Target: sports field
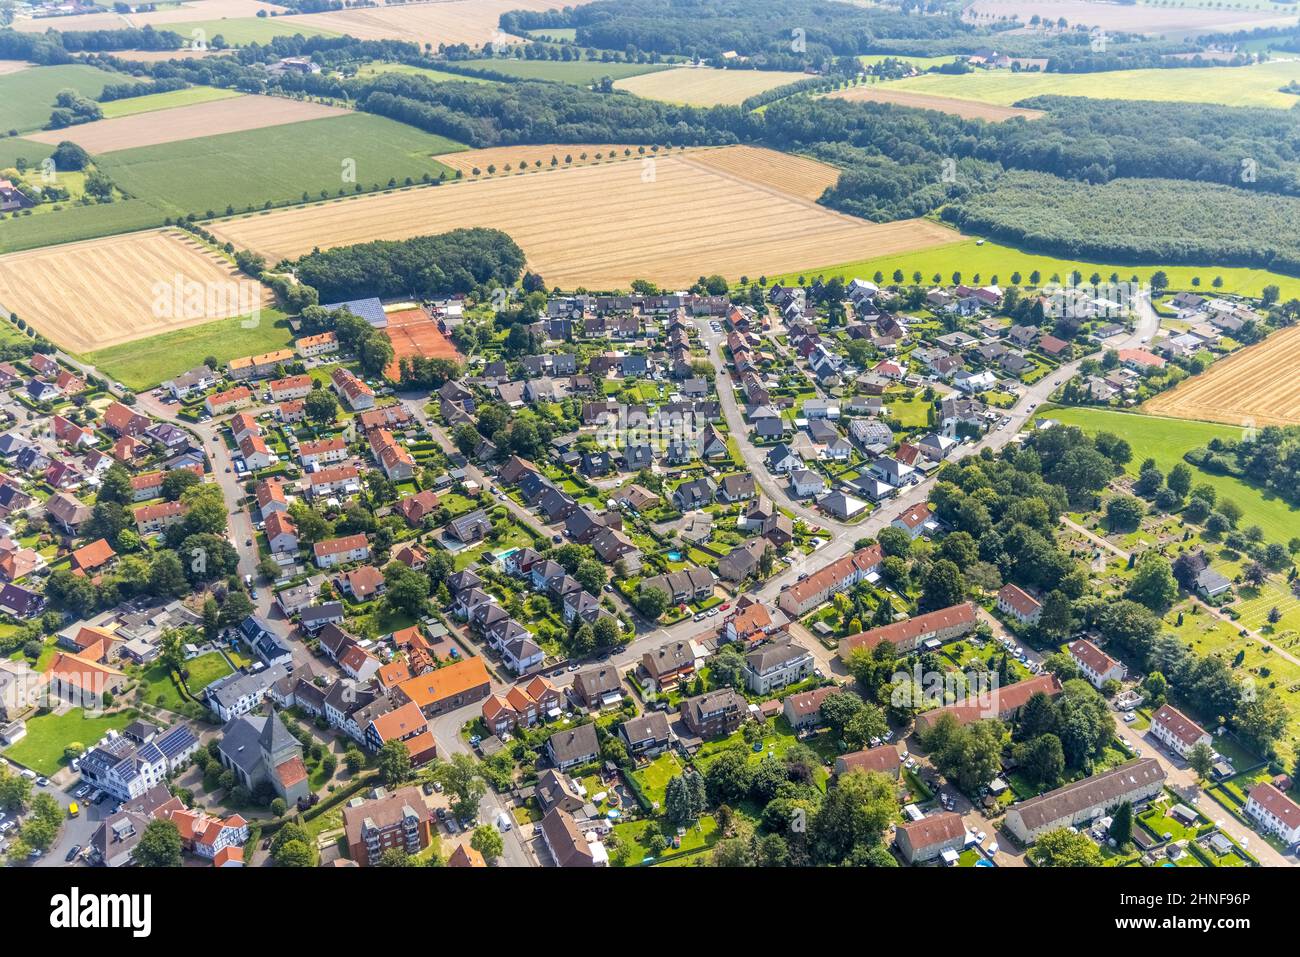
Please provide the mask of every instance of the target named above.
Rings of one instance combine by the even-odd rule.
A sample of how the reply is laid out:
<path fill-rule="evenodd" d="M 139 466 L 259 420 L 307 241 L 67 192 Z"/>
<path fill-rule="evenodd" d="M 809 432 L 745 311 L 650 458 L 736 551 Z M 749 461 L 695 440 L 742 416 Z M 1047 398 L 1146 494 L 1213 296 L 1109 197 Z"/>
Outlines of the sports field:
<path fill-rule="evenodd" d="M 144 391 L 200 364 L 208 357 L 217 358 L 219 365 L 237 357 L 274 351 L 291 346 L 293 335 L 281 312 L 269 307 L 262 310 L 259 324 L 250 327 L 245 317 L 218 320 L 169 332 L 84 354 L 82 358 L 99 369 L 102 373 L 136 391 Z"/>
<path fill-rule="evenodd" d="M 1219 499 L 1230 499 L 1242 507 L 1241 528 L 1256 524 L 1264 529 L 1268 540 L 1285 542 L 1300 534 L 1300 512 L 1272 494 L 1261 491 L 1232 477 L 1210 473 L 1184 461 L 1183 456 L 1188 450 L 1202 446 L 1214 438 L 1240 438 L 1241 430 L 1229 426 L 1093 408 L 1058 408 L 1042 411 L 1038 416 L 1077 426 L 1090 433 L 1109 431 L 1126 439 L 1132 447 L 1132 457 L 1126 468 L 1131 475 L 1136 475 L 1143 461 L 1150 456 L 1165 474 L 1177 463 L 1187 464 L 1193 473 L 1193 485 L 1207 483 L 1214 487 Z"/>
<path fill-rule="evenodd" d="M 458 65 L 468 68 L 487 70 L 515 77 L 543 80 L 586 86 L 606 77 L 616 80 L 671 69 L 669 65 L 659 64 L 619 63 L 587 60 L 577 61 L 530 60 L 509 58 L 485 58 L 459 61 Z"/>
<path fill-rule="evenodd" d="M 723 70 L 704 67 L 678 67 L 672 69 L 649 73 L 616 81 L 615 87 L 649 99 L 694 106 L 737 105 L 760 92 L 808 78 L 806 74 L 792 72 L 745 70 Z"/>
<path fill-rule="evenodd" d="M 959 116 L 963 118 L 999 122 L 1016 117 L 1034 119 L 1044 115 L 1043 111 L 977 102 L 973 100 L 919 93 L 895 89 L 883 84 L 867 84 L 836 91 L 826 96 L 853 102 L 871 102 L 884 103 L 913 108 L 934 110 Z"/>
<path fill-rule="evenodd" d="M 1114 99 L 1201 102 L 1235 106 L 1258 106 L 1288 109 L 1300 101 L 1300 97 L 1280 92 L 1281 87 L 1300 78 L 1300 61 L 1288 60 L 1237 67 L 1214 67 L 1134 70 L 1084 73 L 1041 73 L 1004 70 L 982 71 L 961 75 L 928 74 L 885 83 L 881 88 L 1009 106 L 1038 95 L 1077 96 Z"/>
<path fill-rule="evenodd" d="M 1258 297 L 1266 285 L 1278 285 L 1283 300 L 1300 295 L 1300 279 L 1259 269 L 1154 265 L 1118 265 L 1063 259 L 1031 253 L 989 241 L 979 244 L 974 238 L 909 253 L 877 256 L 831 265 L 814 265 L 785 273 L 782 279 L 793 280 L 802 274 L 810 278 L 839 276 L 847 280 L 855 277 L 870 278 L 877 270 L 890 282 L 896 269 L 903 272 L 905 282 L 934 283 L 936 274 L 942 283 L 950 283 L 953 271 L 960 271 L 965 280 L 972 280 L 977 273 L 982 281 L 1012 284 L 1013 273 L 1020 272 L 1020 285 L 1029 285 L 1031 272 L 1040 272 L 1039 286 L 1051 282 L 1054 274 L 1063 282 L 1075 270 L 1081 272 L 1086 282 L 1095 271 L 1106 281 L 1115 272 L 1125 282 L 1135 275 L 1143 282 L 1148 282 L 1155 271 L 1165 271 L 1173 290 L 1193 289 L 1191 279 L 1199 276 L 1202 288 L 1208 288 L 1214 276 L 1223 277 L 1220 292 Z M 920 272 L 921 280 L 914 280 L 914 274 Z"/>
<path fill-rule="evenodd" d="M 1235 425 L 1300 425 L 1300 376 L 1295 373 L 1300 364 L 1300 327 L 1290 327 L 1273 332 L 1265 339 L 1215 363 L 1207 370 L 1148 400 L 1142 408 L 1154 414 L 1227 423 Z"/>
<path fill-rule="evenodd" d="M 105 85 L 134 82 L 127 74 L 115 74 L 82 64 L 35 67 L 0 76 L 0 134 L 16 128 L 20 133 L 41 129 L 48 123 L 56 95 L 62 90 L 72 89 L 89 98 L 98 98 Z"/>
<path fill-rule="evenodd" d="M 385 375 L 394 382 L 400 378 L 400 360 L 405 357 L 446 358 L 460 361 L 461 357 L 454 345 L 422 307 L 414 306 L 408 309 L 386 312 L 387 324 L 384 331 L 394 348 L 394 359 L 385 369 Z"/>
<path fill-rule="evenodd" d="M 53 144 L 68 138 L 96 155 L 175 142 L 326 118 L 350 115 L 350 111 L 321 104 L 281 97 L 236 95 L 212 97 L 172 108 L 141 112 L 63 129 L 30 134 L 28 139 Z"/>
<path fill-rule="evenodd" d="M 323 190 L 329 196 L 354 192 L 356 186 L 386 185 L 391 178 L 401 185 L 408 177 L 417 183 L 424 173 L 436 177 L 444 168 L 431 157 L 457 150 L 460 144 L 372 114 L 351 114 L 118 151 L 103 157 L 101 167 L 125 190 L 173 216 L 193 212 L 257 209 L 268 203 L 301 201 L 304 193 L 316 199 Z"/>
<path fill-rule="evenodd" d="M 228 316 L 244 314 L 269 301 L 262 285 L 236 272 L 234 266 L 179 230 L 160 230 L 0 256 L 0 304 L 6 312 L 14 312 L 51 341 L 79 354 Z"/>
<path fill-rule="evenodd" d="M 209 226 L 220 239 L 263 253 L 270 262 L 298 256 L 312 249 L 441 232 L 459 227 L 483 226 L 503 229 L 526 251 L 530 267 L 553 285 L 599 289 L 625 288 L 636 277 L 674 286 L 714 272 L 729 276 L 787 271 L 793 263 L 822 260 L 851 251 L 903 252 L 950 240 L 956 233 L 926 220 L 877 225 L 829 211 L 802 198 L 711 170 L 682 156 L 660 157 L 648 173 L 644 164 L 617 162 L 396 192 L 222 221 Z"/>
<path fill-rule="evenodd" d="M 105 120 L 160 110 L 170 110 L 175 108 L 218 100 L 236 98 L 242 96 L 238 91 L 207 86 L 191 86 L 184 89 L 117 100 L 102 103 L 101 107 Z"/>

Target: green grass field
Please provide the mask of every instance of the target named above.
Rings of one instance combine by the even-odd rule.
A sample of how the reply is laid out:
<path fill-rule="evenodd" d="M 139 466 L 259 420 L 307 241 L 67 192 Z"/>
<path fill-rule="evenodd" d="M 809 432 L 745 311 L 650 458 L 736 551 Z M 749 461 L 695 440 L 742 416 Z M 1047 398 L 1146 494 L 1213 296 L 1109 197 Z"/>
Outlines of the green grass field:
<path fill-rule="evenodd" d="M 111 101 L 101 104 L 104 116 L 107 119 L 237 97 L 242 95 L 239 91 L 206 86 L 193 86 L 184 89 Z"/>
<path fill-rule="evenodd" d="M 1300 512 L 1275 496 L 1252 487 L 1232 477 L 1212 474 L 1185 463 L 1182 456 L 1186 451 L 1203 445 L 1213 438 L 1240 438 L 1240 430 L 1230 426 L 1091 408 L 1053 408 L 1039 413 L 1040 417 L 1054 419 L 1068 425 L 1075 425 L 1090 433 L 1109 431 L 1126 439 L 1131 444 L 1133 455 L 1126 469 L 1135 476 L 1143 460 L 1150 456 L 1165 474 L 1180 461 L 1193 469 L 1193 485 L 1205 482 L 1214 487 L 1220 499 L 1229 498 L 1242 507 L 1241 527 L 1258 524 L 1264 530 L 1267 540 L 1285 543 L 1300 533 Z"/>
<path fill-rule="evenodd" d="M 43 128 L 48 122 L 56 95 L 63 90 L 72 88 L 88 98 L 98 98 L 105 85 L 134 82 L 127 74 L 116 74 L 81 64 L 66 65 L 37 67 L 0 77 L 0 133 L 11 131 L 26 132 Z"/>
<path fill-rule="evenodd" d="M 0 142 L 0 169 L 15 167 L 19 159 L 25 160 L 29 167 L 35 167 L 40 161 L 53 153 L 54 147 L 44 144 L 20 138 L 2 138 Z"/>
<path fill-rule="evenodd" d="M 613 80 L 669 69 L 671 64 L 608 63 L 588 60 L 572 61 L 532 60 L 508 58 L 485 58 L 474 60 L 459 61 L 463 67 L 488 70 L 515 77 L 552 81 L 584 86 L 608 76 Z"/>
<path fill-rule="evenodd" d="M 489 84 L 497 81 L 402 63 L 395 63 L 375 61 L 361 67 L 358 71 L 358 76 L 366 76 L 384 73 L 395 73 L 424 76 L 433 82 L 465 82 Z"/>
<path fill-rule="evenodd" d="M 101 205 L 68 205 L 61 210 L 0 220 L 0 253 L 9 252 L 118 234 L 162 225 L 166 215 L 159 207 L 140 199 L 129 199 Z"/>
<path fill-rule="evenodd" d="M 930 74 L 888 82 L 885 87 L 1001 105 L 1012 105 L 1033 96 L 1052 95 L 1141 100 L 1201 102 L 1235 106 L 1256 106 L 1288 109 L 1300 101 L 1300 97 L 1280 92 L 1281 87 L 1294 80 L 1300 80 L 1300 61 L 1281 61 L 1238 67 L 1209 67 L 1166 69 L 1151 69 L 1067 74 L 1057 73 L 1013 72 L 1009 70 L 982 71 L 961 75 Z"/>
<path fill-rule="evenodd" d="M 158 31 L 170 30 L 179 34 L 189 43 L 197 40 L 209 44 L 220 35 L 230 46 L 242 46 L 254 43 L 266 44 L 277 37 L 288 37 L 296 35 L 333 37 L 340 34 L 304 24 L 299 17 L 238 17 L 225 19 L 175 23 L 155 26 Z"/>
<path fill-rule="evenodd" d="M 574 40 L 576 36 L 576 28 L 542 28 L 537 30 L 529 31 L 528 36 L 532 38 L 547 41 L 551 41 Z"/>
<path fill-rule="evenodd" d="M 101 373 L 123 383 L 132 390 L 144 391 L 202 363 L 206 357 L 213 356 L 221 363 L 242 356 L 259 354 L 288 346 L 292 339 L 292 334 L 282 314 L 273 309 L 263 309 L 259 326 L 249 329 L 241 327 L 242 318 L 219 320 L 92 352 L 82 358 L 97 367 Z"/>
<path fill-rule="evenodd" d="M 115 152 L 100 159 L 101 168 L 125 191 L 150 203 L 169 215 L 226 211 L 229 204 L 237 213 L 272 202 L 300 201 L 303 193 L 316 200 L 322 190 L 334 197 L 341 188 L 352 193 L 354 183 L 343 180 L 346 169 L 355 168 L 355 182 L 367 187 L 395 179 L 400 186 L 408 177 L 418 182 L 425 172 L 435 177 L 446 168 L 430 157 L 465 148 L 460 144 L 375 115 L 354 114 Z"/>
<path fill-rule="evenodd" d="M 865 66 L 872 66 L 885 60 L 890 59 L 903 61 L 913 65 L 920 71 L 954 62 L 958 58 L 954 55 L 944 56 L 919 56 L 884 54 L 859 55 L 858 60 Z"/>
<path fill-rule="evenodd" d="M 1171 290 L 1192 289 L 1191 279 L 1200 277 L 1202 289 L 1209 290 L 1216 275 L 1224 280 L 1219 292 L 1257 297 L 1268 284 L 1278 284 L 1283 299 L 1300 295 L 1300 279 L 1259 269 L 1209 266 L 1119 265 L 1062 259 L 1027 252 L 989 241 L 980 246 L 973 238 L 914 252 L 816 267 L 789 273 L 782 277 L 769 277 L 769 283 L 796 280 L 801 274 L 809 279 L 817 277 L 869 278 L 878 270 L 891 282 L 895 269 L 902 269 L 907 283 L 912 283 L 914 271 L 920 271 L 923 284 L 930 284 L 937 273 L 944 284 L 950 283 L 953 271 L 960 270 L 964 280 L 970 281 L 978 272 L 981 282 L 992 282 L 995 275 L 1001 284 L 1010 284 L 1013 271 L 1021 272 L 1021 284 L 1028 284 L 1030 273 L 1034 270 L 1041 272 L 1041 283 L 1047 284 L 1055 273 L 1064 281 L 1076 269 L 1087 279 L 1096 271 L 1105 282 L 1115 272 L 1125 282 L 1135 274 L 1145 283 L 1156 270 L 1163 270 L 1169 278 Z"/>
<path fill-rule="evenodd" d="M 176 686 L 171 679 L 170 672 L 164 665 L 157 663 L 143 672 L 142 677 L 145 683 L 143 700 L 151 705 L 158 704 L 173 711 L 179 711 L 184 703 Z M 232 673 L 230 666 L 219 652 L 211 652 L 186 662 L 185 667 L 189 673 L 187 683 L 191 694 L 197 696 L 211 683 Z"/>
<path fill-rule="evenodd" d="M 46 776 L 55 774 L 64 764 L 63 749 L 74 742 L 90 748 L 109 730 L 120 730 L 130 723 L 132 716 L 128 711 L 88 718 L 81 708 L 74 708 L 62 714 L 44 713 L 27 721 L 27 735 L 5 751 L 6 756 Z"/>

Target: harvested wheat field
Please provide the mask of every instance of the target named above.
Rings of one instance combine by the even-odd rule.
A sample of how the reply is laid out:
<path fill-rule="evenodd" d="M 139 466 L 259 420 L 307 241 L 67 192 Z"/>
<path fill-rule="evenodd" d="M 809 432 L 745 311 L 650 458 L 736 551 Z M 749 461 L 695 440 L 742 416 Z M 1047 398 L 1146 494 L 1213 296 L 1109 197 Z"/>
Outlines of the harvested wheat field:
<path fill-rule="evenodd" d="M 224 50 L 183 48 L 179 50 L 145 50 L 115 51 L 114 56 L 120 59 L 134 62 L 147 63 L 162 62 L 175 59 L 186 60 L 232 55 L 232 50 Z"/>
<path fill-rule="evenodd" d="M 858 102 L 878 102 L 913 108 L 934 110 L 951 114 L 967 119 L 976 119 L 999 122 L 1016 117 L 1035 119 L 1044 115 L 1044 111 L 983 103 L 977 101 L 910 92 L 879 85 L 867 85 L 833 92 L 826 96 Z"/>
<path fill-rule="evenodd" d="M 953 241 L 960 236 L 943 225 L 917 220 L 878 225 L 825 209 L 812 202 L 696 164 L 688 155 L 659 158 L 648 179 L 643 164 L 620 162 L 403 190 L 218 221 L 208 226 L 220 240 L 262 253 L 271 262 L 297 257 L 313 249 L 438 233 L 460 227 L 495 227 L 506 231 L 525 250 L 530 268 L 543 276 L 548 285 L 602 289 L 624 288 L 637 277 L 676 287 L 713 272 L 727 276 L 777 274 L 825 263 L 918 250 Z"/>
<path fill-rule="evenodd" d="M 729 146 L 691 151 L 686 155 L 690 161 L 723 174 L 815 201 L 830 187 L 837 182 L 840 171 L 835 167 L 810 158 L 766 149 L 747 146 Z"/>
<path fill-rule="evenodd" d="M 773 88 L 808 78 L 806 74 L 795 72 L 715 69 L 704 67 L 681 67 L 633 76 L 615 81 L 614 86 L 642 97 L 678 104 L 701 106 L 726 105 L 738 105 L 748 98 Z"/>
<path fill-rule="evenodd" d="M 521 165 L 526 164 L 529 171 L 546 171 L 563 166 L 579 166 L 628 159 L 640 159 L 639 149 L 645 149 L 645 156 L 655 155 L 648 146 L 604 144 L 544 144 L 474 149 L 433 156 L 435 160 L 453 169 L 462 171 L 467 178 L 472 177 L 474 169 L 478 169 L 480 177 L 518 175 Z M 487 172 L 489 166 L 496 166 L 496 171 L 493 175 Z M 505 168 L 508 164 L 511 168 L 508 173 Z M 550 163 L 553 158 L 556 162 L 554 166 Z"/>
<path fill-rule="evenodd" d="M 246 314 L 270 302 L 263 286 L 237 272 L 233 265 L 179 230 L 158 230 L 21 252 L 0 257 L 0 308 L 15 313 L 49 339 L 72 353 L 82 353 L 217 319 Z"/>
<path fill-rule="evenodd" d="M 12 74 L 29 68 L 32 65 L 27 62 L 19 60 L 0 60 L 0 76 Z"/>
<path fill-rule="evenodd" d="M 284 12 L 281 7 L 255 0 L 192 0 L 178 6 L 127 14 L 109 12 L 82 14 L 49 18 L 18 20 L 12 26 L 20 32 L 43 33 L 50 28 L 62 31 L 120 30 L 129 27 L 140 27 L 229 18 L 256 17 L 260 10 L 268 14 Z"/>
<path fill-rule="evenodd" d="M 400 360 L 406 357 L 444 358 L 459 361 L 461 356 L 449 338 L 423 308 L 417 307 L 386 312 L 387 325 L 384 331 L 394 348 L 394 359 L 385 369 L 385 375 L 396 382 L 400 377 Z"/>
<path fill-rule="evenodd" d="M 1300 425 L 1300 377 L 1294 373 L 1300 362 L 1300 327 L 1288 327 L 1272 334 L 1265 341 L 1245 348 L 1213 365 L 1202 374 L 1185 380 L 1174 388 L 1151 399 L 1142 406 L 1142 411 L 1172 417 L 1220 422 L 1236 425 Z"/>
<path fill-rule="evenodd" d="M 100 154 L 227 133 L 243 131 L 349 114 L 348 110 L 321 104 L 278 97 L 248 95 L 223 99 L 92 122 L 71 128 L 33 133 L 26 138 L 54 145 L 64 140 L 72 140 L 91 153 Z"/>
<path fill-rule="evenodd" d="M 487 43 L 517 42 L 521 39 L 501 32 L 498 25 L 501 14 L 513 10 L 542 11 L 562 7 L 560 0 L 435 0 L 429 3 L 417 2 L 376 7 L 358 8 L 297 16 L 293 20 L 308 26 L 365 40 L 396 39 L 423 44 L 466 44 L 477 47 Z"/>

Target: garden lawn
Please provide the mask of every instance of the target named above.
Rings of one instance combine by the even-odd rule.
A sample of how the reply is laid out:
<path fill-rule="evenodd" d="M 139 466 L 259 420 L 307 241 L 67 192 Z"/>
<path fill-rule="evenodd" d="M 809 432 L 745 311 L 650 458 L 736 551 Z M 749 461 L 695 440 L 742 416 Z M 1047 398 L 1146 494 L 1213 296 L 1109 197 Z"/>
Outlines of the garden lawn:
<path fill-rule="evenodd" d="M 713 845 L 721 837 L 715 819 L 707 814 L 695 824 L 687 827 L 681 838 L 681 848 L 674 849 L 671 844 L 677 830 L 661 819 L 646 819 L 618 824 L 613 829 L 626 848 L 624 862 L 619 864 L 620 855 L 611 853 L 611 862 L 616 866 L 638 866 L 642 864 L 669 864 L 676 860 L 694 855 Z M 653 829 L 658 829 L 668 843 L 668 847 L 658 859 L 650 859 L 649 837 Z"/>
<path fill-rule="evenodd" d="M 666 752 L 644 768 L 637 770 L 633 775 L 647 799 L 660 808 L 664 807 L 666 788 L 671 778 L 682 773 L 682 767 L 675 755 L 671 752 Z"/>
<path fill-rule="evenodd" d="M 180 710 L 184 703 L 167 667 L 160 663 L 155 663 L 143 672 L 142 677 L 145 684 L 145 701 L 152 705 L 161 702 L 161 706 L 174 711 Z M 185 667 L 189 673 L 187 684 L 191 694 L 197 698 L 204 689 L 215 681 L 232 673 L 230 666 L 219 652 L 211 652 L 186 662 Z"/>
<path fill-rule="evenodd" d="M 46 776 L 53 775 L 64 765 L 64 748 L 73 743 L 79 743 L 86 747 L 93 745 L 109 730 L 122 730 L 134 717 L 134 712 L 119 712 L 90 718 L 78 707 L 61 714 L 45 712 L 27 721 L 27 735 L 4 752 L 7 757 Z"/>

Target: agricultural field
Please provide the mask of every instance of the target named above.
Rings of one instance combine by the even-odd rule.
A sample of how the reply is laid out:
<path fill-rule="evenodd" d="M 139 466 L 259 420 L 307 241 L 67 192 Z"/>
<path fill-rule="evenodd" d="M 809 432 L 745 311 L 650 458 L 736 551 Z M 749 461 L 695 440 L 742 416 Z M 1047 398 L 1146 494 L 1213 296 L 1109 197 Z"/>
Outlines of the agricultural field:
<path fill-rule="evenodd" d="M 9 75 L 30 68 L 32 64 L 19 60 L 0 60 L 0 76 Z"/>
<path fill-rule="evenodd" d="M 37 215 L 0 219 L 0 254 L 64 243 L 76 242 L 163 225 L 166 215 L 155 206 L 138 198 L 86 206 L 73 205 Z"/>
<path fill-rule="evenodd" d="M 891 104 L 910 108 L 929 109 L 952 114 L 963 118 L 999 122 L 1016 117 L 1034 119 L 1044 115 L 1043 111 L 978 102 L 971 100 L 898 90 L 888 85 L 878 83 L 857 86 L 827 94 L 831 98 L 843 99 L 853 102 L 871 102 Z"/>
<path fill-rule="evenodd" d="M 1294 23 L 1294 12 L 1280 9 L 1271 2 L 1234 2 L 1231 9 L 1209 9 L 1229 6 L 1225 4 L 1170 3 L 1157 5 L 1146 2 L 1122 4 L 1089 0 L 976 0 L 962 11 L 965 17 L 976 22 L 1018 17 L 1027 28 L 1033 15 L 1055 22 L 1063 16 L 1070 25 L 1096 26 L 1107 30 L 1180 36 L 1211 32 L 1227 32 Z"/>
<path fill-rule="evenodd" d="M 863 66 L 870 67 L 889 59 L 904 61 L 923 71 L 933 67 L 941 66 L 956 61 L 957 57 L 953 55 L 943 56 L 915 56 L 899 54 L 868 54 L 857 57 Z"/>
<path fill-rule="evenodd" d="M 257 325 L 250 328 L 246 316 L 217 320 L 86 353 L 82 357 L 105 375 L 135 391 L 144 391 L 202 363 L 209 355 L 222 364 L 233 358 L 272 351 L 290 346 L 293 334 L 282 314 L 272 308 L 263 308 Z"/>
<path fill-rule="evenodd" d="M 97 121 L 67 129 L 30 134 L 29 139 L 54 145 L 66 138 L 76 142 L 89 152 L 97 155 L 231 133 L 348 115 L 349 111 L 321 104 L 278 97 L 256 96 L 221 96 L 174 107 Z"/>
<path fill-rule="evenodd" d="M 1300 78 L 1300 60 L 1278 61 L 1246 66 L 1132 70 L 1095 73 L 1053 73 L 1015 72 L 1008 70 L 982 71 L 961 75 L 930 74 L 887 82 L 880 88 L 1009 106 L 1038 95 L 1053 95 L 1134 100 L 1199 102 L 1235 106 L 1257 106 L 1289 109 L 1300 100 L 1296 95 L 1279 92 L 1281 87 Z"/>
<path fill-rule="evenodd" d="M 283 13 L 283 8 L 256 0 L 193 0 L 176 4 L 158 4 L 158 9 L 122 15 L 108 11 L 61 17 L 54 19 L 18 19 L 13 26 L 19 32 L 42 33 L 49 29 L 64 31 L 87 31 L 120 29 L 130 26 L 142 27 L 151 26 L 161 29 L 166 25 L 232 17 L 255 17 L 260 10 L 268 13 Z"/>
<path fill-rule="evenodd" d="M 98 98 L 105 85 L 133 82 L 127 75 L 110 73 L 81 63 L 64 65 L 35 67 L 0 76 L 0 133 L 16 130 L 22 133 L 41 129 L 48 123 L 56 95 L 62 90 L 72 89 L 89 98 Z"/>
<path fill-rule="evenodd" d="M 937 274 L 942 282 L 949 283 L 953 272 L 959 270 L 967 280 L 979 275 L 982 281 L 1010 283 L 1013 272 L 1020 272 L 1022 285 L 1028 284 L 1030 275 L 1035 269 L 1041 273 L 1041 284 L 1048 284 L 1054 274 L 1063 282 L 1076 269 L 1087 279 L 1096 271 L 1105 281 L 1114 272 L 1124 281 L 1135 275 L 1143 282 L 1149 282 L 1150 276 L 1157 271 L 1166 272 L 1172 290 L 1192 289 L 1192 278 L 1200 278 L 1203 287 L 1216 275 L 1224 280 L 1218 292 L 1257 297 L 1267 285 L 1278 285 L 1283 300 L 1300 294 L 1300 279 L 1260 269 L 1154 265 L 1120 265 L 1061 259 L 1028 252 L 989 241 L 968 239 L 905 254 L 882 255 L 856 261 L 824 266 L 814 266 L 786 273 L 781 279 L 793 280 L 799 276 L 816 277 L 869 278 L 879 270 L 887 280 L 900 268 L 907 282 L 912 282 L 913 273 L 920 271 L 923 282 L 931 282 Z"/>
<path fill-rule="evenodd" d="M 479 170 L 479 177 L 515 175 L 526 165 L 530 170 L 551 171 L 553 158 L 558 166 L 579 166 L 642 157 L 638 150 L 645 150 L 644 156 L 654 155 L 650 148 L 631 145 L 589 144 L 536 144 L 474 149 L 434 156 L 438 162 L 462 173 L 467 177 L 473 177 L 475 169 Z M 487 170 L 490 165 L 498 169 L 490 175 Z M 505 170 L 508 164 L 512 170 Z"/>
<path fill-rule="evenodd" d="M 206 47 L 219 35 L 231 46 L 245 46 L 253 43 L 268 44 L 277 37 L 290 37 L 296 35 L 330 37 L 340 35 L 340 31 L 330 29 L 324 26 L 305 22 L 305 18 L 293 16 L 265 17 L 248 16 L 230 19 L 217 19 L 159 23 L 157 29 L 174 31 L 183 37 L 187 45 Z"/>
<path fill-rule="evenodd" d="M 617 80 L 671 69 L 669 65 L 593 61 L 589 60 L 573 61 L 532 60 L 508 58 L 487 58 L 460 61 L 459 65 L 469 68 L 482 69 L 520 78 L 552 81 L 587 86 L 606 77 Z"/>
<path fill-rule="evenodd" d="M 369 76 L 384 73 L 396 73 L 423 76 L 433 82 L 465 82 L 487 84 L 499 82 L 497 81 L 408 64 L 375 61 L 358 68 L 357 76 Z"/>
<path fill-rule="evenodd" d="M 556 0 L 440 0 L 440 2 L 359 8 L 279 18 L 282 23 L 299 25 L 365 40 L 396 39 L 431 46 L 463 44 L 478 47 L 486 43 L 513 43 L 521 39 L 501 32 L 498 25 L 501 14 L 514 10 L 540 11 L 559 8 L 562 4 Z"/>
<path fill-rule="evenodd" d="M 237 98 L 241 96 L 238 91 L 206 86 L 192 86 L 184 89 L 106 102 L 101 104 L 105 120 L 160 110 L 169 110 L 179 107 L 219 100 Z"/>
<path fill-rule="evenodd" d="M 849 250 L 906 251 L 944 242 L 954 235 L 948 228 L 920 220 L 875 225 L 821 208 L 803 199 L 701 167 L 683 156 L 659 158 L 648 180 L 640 163 L 615 163 L 394 192 L 219 222 L 209 227 L 223 241 L 260 252 L 271 261 L 296 257 L 312 249 L 440 232 L 459 227 L 482 226 L 504 229 L 526 251 L 530 267 L 553 285 L 599 289 L 624 288 L 637 277 L 675 286 L 711 272 L 732 276 L 781 272 L 797 262 L 814 261 Z"/>
<path fill-rule="evenodd" d="M 650 73 L 615 81 L 615 87 L 645 98 L 680 104 L 697 106 L 738 105 L 748 98 L 767 90 L 808 78 L 805 74 L 792 72 L 744 70 L 722 70 L 703 67 L 679 67 Z"/>
<path fill-rule="evenodd" d="M 1166 475 L 1175 464 L 1186 463 L 1193 473 L 1193 485 L 1206 483 L 1214 487 L 1219 498 L 1234 500 L 1242 509 L 1241 527 L 1257 525 L 1266 530 L 1268 540 L 1285 542 L 1300 534 L 1300 512 L 1269 492 L 1261 490 L 1231 476 L 1210 473 L 1184 461 L 1183 456 L 1187 451 L 1204 445 L 1214 438 L 1240 438 L 1240 430 L 1224 425 L 1093 408 L 1069 408 L 1057 407 L 1039 412 L 1039 417 L 1053 419 L 1064 424 L 1077 426 L 1090 433 L 1109 430 L 1130 442 L 1133 455 L 1126 469 L 1135 477 L 1142 462 L 1149 456 Z"/>
<path fill-rule="evenodd" d="M 1144 404 L 1144 410 L 1154 414 L 1227 423 L 1235 425 L 1300 425 L 1300 378 L 1293 373 L 1300 361 L 1300 328 L 1289 327 L 1272 333 L 1266 339 L 1214 364 L 1202 374 L 1186 379 L 1170 390 L 1153 397 Z"/>
<path fill-rule="evenodd" d="M 689 152 L 688 161 L 729 176 L 734 176 L 746 181 L 765 185 L 773 189 L 815 201 L 838 180 L 840 171 L 836 167 L 806 157 L 747 146 L 730 146 Z"/>
<path fill-rule="evenodd" d="M 170 215 L 262 208 L 266 203 L 301 202 L 304 193 L 311 197 L 354 191 L 357 184 L 367 187 L 437 175 L 445 169 L 431 157 L 455 151 L 460 144 L 377 115 L 351 113 L 340 116 L 204 137 L 111 153 L 100 160 L 100 167 L 124 190 Z"/>
<path fill-rule="evenodd" d="M 15 312 L 47 338 L 71 351 L 83 353 L 219 318 L 248 313 L 267 302 L 267 293 L 260 284 L 237 273 L 232 264 L 181 232 L 171 230 L 146 232 L 0 256 L 0 302 L 6 312 Z M 179 296 L 173 292 L 179 284 L 184 288 Z M 195 288 L 202 294 L 193 302 Z M 248 308 L 239 308 L 242 298 Z"/>

